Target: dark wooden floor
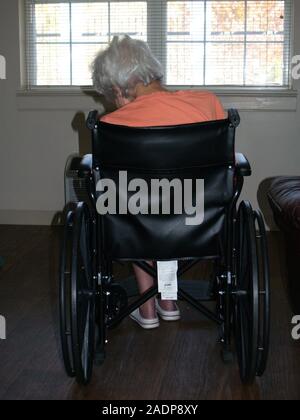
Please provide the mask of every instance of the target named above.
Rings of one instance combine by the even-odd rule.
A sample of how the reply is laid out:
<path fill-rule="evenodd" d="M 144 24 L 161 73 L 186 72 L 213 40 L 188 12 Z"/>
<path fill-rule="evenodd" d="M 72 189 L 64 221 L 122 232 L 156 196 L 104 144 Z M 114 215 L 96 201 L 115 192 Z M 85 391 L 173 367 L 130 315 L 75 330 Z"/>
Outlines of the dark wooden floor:
<path fill-rule="evenodd" d="M 66 376 L 62 365 L 58 331 L 57 298 L 58 232 L 52 228 L 40 227 L 10 227 L 0 226 L 0 254 L 6 258 L 6 265 L 0 272 L 0 315 L 6 316 L 8 337 L 6 341 L 0 341 L 0 399 L 143 399 L 200 399 L 251 400 L 258 399 L 300 399 L 300 343 L 291 340 L 291 313 L 287 300 L 284 285 L 285 281 L 281 242 L 279 234 L 272 234 L 270 245 L 273 293 L 272 340 L 269 366 L 266 375 L 250 387 L 241 386 L 236 363 L 230 366 L 224 366 L 219 358 L 218 329 L 187 305 L 181 303 L 183 318 L 181 322 L 170 324 L 163 322 L 158 330 L 144 331 L 128 319 L 119 327 L 110 333 L 106 362 L 102 367 L 96 368 L 92 382 L 88 387 L 80 387 Z"/>

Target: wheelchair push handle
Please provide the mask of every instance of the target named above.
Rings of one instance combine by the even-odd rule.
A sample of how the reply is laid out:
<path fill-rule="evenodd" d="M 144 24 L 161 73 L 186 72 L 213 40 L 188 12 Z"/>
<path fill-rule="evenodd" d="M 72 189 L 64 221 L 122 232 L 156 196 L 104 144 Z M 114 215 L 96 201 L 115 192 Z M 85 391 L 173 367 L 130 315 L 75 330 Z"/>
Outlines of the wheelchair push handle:
<path fill-rule="evenodd" d="M 98 120 L 99 122 L 99 118 L 98 111 L 96 110 L 89 112 L 88 119 L 87 117 L 86 125 L 88 129 L 93 130 L 96 128 L 97 124 Z"/>
<path fill-rule="evenodd" d="M 228 112 L 228 118 L 233 127 L 237 128 L 240 124 L 240 116 L 237 110 L 235 109 L 229 109 Z"/>

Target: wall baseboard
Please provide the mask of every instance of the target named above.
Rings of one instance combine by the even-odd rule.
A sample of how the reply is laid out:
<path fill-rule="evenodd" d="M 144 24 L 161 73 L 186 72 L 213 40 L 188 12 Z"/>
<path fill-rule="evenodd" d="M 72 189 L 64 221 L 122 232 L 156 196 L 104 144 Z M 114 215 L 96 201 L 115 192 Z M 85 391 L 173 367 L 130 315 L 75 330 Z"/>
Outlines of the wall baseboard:
<path fill-rule="evenodd" d="M 56 211 L 47 211 L 25 210 L 0 210 L 0 225 L 42 225 L 46 226 L 55 225 L 59 225 L 61 222 L 60 212 Z"/>

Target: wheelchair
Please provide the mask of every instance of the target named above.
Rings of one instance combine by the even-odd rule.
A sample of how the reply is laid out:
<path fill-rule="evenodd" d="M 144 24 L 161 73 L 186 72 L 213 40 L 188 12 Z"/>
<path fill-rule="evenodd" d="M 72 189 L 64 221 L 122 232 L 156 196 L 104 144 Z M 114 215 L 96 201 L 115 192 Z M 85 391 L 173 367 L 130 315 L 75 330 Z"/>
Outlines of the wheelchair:
<path fill-rule="evenodd" d="M 92 142 L 92 154 L 83 157 L 78 168 L 78 175 L 85 183 L 88 193 L 88 201 L 79 203 L 67 213 L 62 243 L 60 269 L 60 327 L 63 358 L 67 374 L 81 384 L 90 383 L 94 364 L 102 364 L 109 347 L 107 337 L 111 328 L 117 327 L 124 318 L 147 301 L 158 294 L 157 277 L 157 266 L 148 262 L 178 260 L 178 298 L 182 299 L 220 327 L 220 352 L 224 363 L 232 363 L 236 352 L 242 384 L 251 384 L 266 371 L 269 348 L 270 322 L 270 280 L 266 232 L 262 214 L 258 211 L 254 211 L 248 201 L 239 201 L 245 177 L 251 176 L 251 166 L 243 154 L 235 153 L 235 132 L 240 123 L 240 118 L 237 110 L 232 109 L 225 120 L 168 127 L 135 128 L 108 124 L 100 121 L 97 111 L 90 112 L 86 126 L 91 130 Z M 197 225 L 186 225 L 186 214 L 177 214 L 172 207 L 170 214 L 98 214 L 97 201 L 101 194 L 97 186 L 101 179 L 111 179 L 118 185 L 120 171 L 126 171 L 129 179 L 141 178 L 149 185 L 152 179 L 204 180 L 204 221 Z M 135 264 L 156 279 L 153 287 L 132 301 L 122 283 L 114 280 L 114 265 L 125 261 Z M 210 260 L 214 268 L 213 278 L 209 280 L 208 294 L 202 299 L 185 289 L 182 275 L 202 260 Z M 212 301 L 210 309 L 206 301 Z M 193 200 L 196 192 L 193 186 Z"/>

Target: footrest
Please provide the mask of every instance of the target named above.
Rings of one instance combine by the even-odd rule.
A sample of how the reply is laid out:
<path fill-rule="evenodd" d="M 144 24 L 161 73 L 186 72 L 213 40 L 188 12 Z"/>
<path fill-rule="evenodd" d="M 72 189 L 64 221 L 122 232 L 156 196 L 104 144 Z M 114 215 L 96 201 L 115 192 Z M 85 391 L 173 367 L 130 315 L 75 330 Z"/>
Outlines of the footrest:
<path fill-rule="evenodd" d="M 201 301 L 210 301 L 212 300 L 210 290 L 210 281 L 204 280 L 179 280 L 179 287 L 181 288 L 195 299 Z"/>

